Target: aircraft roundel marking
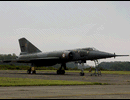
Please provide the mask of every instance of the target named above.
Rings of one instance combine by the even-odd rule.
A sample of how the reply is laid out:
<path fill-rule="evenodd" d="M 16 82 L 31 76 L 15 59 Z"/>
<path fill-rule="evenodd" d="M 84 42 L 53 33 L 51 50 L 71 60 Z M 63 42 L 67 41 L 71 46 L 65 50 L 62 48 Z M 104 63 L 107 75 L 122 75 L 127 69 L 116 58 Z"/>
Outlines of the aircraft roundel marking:
<path fill-rule="evenodd" d="M 64 54 L 63 52 L 62 57 L 65 58 L 65 53 Z"/>

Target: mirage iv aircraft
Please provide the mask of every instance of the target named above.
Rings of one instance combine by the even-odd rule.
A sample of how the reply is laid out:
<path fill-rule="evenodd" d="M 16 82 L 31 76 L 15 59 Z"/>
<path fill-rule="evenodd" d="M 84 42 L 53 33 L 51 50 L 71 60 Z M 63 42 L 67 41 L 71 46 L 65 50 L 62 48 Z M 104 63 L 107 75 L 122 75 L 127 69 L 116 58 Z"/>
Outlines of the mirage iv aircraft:
<path fill-rule="evenodd" d="M 69 50 L 57 51 L 48 52 L 44 52 L 44 53 L 41 51 L 30 42 L 26 39 L 24 38 L 20 38 L 19 41 L 19 43 L 21 51 L 20 55 L 16 59 L 12 60 L 8 60 L 2 61 L 6 63 L 9 62 L 26 63 L 31 63 L 31 65 L 30 69 L 27 70 L 27 73 L 30 74 L 36 73 L 34 66 L 40 67 L 41 66 L 52 66 L 56 64 L 61 64 L 61 67 L 57 70 L 57 74 L 65 74 L 66 67 L 66 63 L 69 62 L 74 62 L 82 64 L 86 63 L 86 60 L 98 61 L 98 59 L 109 58 L 113 57 L 115 58 L 117 56 L 130 56 L 128 55 L 115 55 L 115 53 L 113 54 L 105 52 L 100 51 L 93 48 L 85 48 Z M 84 74 L 83 69 L 81 69 L 80 75 L 83 76 Z"/>

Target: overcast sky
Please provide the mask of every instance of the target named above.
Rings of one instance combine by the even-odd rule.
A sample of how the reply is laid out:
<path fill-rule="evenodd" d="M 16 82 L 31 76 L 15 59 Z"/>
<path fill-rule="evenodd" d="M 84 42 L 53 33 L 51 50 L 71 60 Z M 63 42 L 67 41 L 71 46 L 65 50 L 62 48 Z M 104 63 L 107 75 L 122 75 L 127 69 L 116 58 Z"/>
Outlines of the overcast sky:
<path fill-rule="evenodd" d="M 111 53 L 122 54 L 126 54 L 130 55 L 130 1 L 0 1 L 0 54 L 10 54 L 14 53 L 19 56 L 20 51 L 18 39 L 24 37 L 36 46 L 43 52 L 47 52 L 49 51 L 73 49 L 77 48 L 94 47 L 99 50 Z M 118 57 L 116 58 L 111 58 L 100 60 L 100 62 L 105 61 L 130 61 L 130 57 Z M 89 65 L 92 62 L 88 62 Z"/>

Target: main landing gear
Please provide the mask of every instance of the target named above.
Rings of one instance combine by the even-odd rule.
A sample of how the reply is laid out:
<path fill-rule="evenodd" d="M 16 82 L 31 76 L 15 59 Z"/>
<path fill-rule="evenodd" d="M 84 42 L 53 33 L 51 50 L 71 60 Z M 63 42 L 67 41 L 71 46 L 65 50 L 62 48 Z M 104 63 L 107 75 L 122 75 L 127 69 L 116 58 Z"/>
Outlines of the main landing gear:
<path fill-rule="evenodd" d="M 84 72 L 84 63 L 82 63 L 82 68 L 81 69 L 80 76 L 84 76 L 85 75 Z"/>
<path fill-rule="evenodd" d="M 64 63 L 60 65 L 62 66 L 58 69 L 60 70 L 57 70 L 57 73 L 58 75 L 65 74 L 66 66 L 66 64 Z M 61 69 L 64 68 L 64 70 Z"/>
<path fill-rule="evenodd" d="M 79 72 L 80 76 L 84 76 L 85 75 L 84 70 L 84 63 L 86 63 L 86 61 L 79 61 L 74 63 L 78 65 L 76 66 L 80 66 L 77 68 L 81 69 L 81 71 L 80 74 Z M 81 66 L 79 65 L 77 64 L 81 64 Z"/>
<path fill-rule="evenodd" d="M 27 74 L 36 74 L 36 70 L 35 69 L 34 64 L 31 64 L 31 69 L 30 67 L 27 71 Z"/>

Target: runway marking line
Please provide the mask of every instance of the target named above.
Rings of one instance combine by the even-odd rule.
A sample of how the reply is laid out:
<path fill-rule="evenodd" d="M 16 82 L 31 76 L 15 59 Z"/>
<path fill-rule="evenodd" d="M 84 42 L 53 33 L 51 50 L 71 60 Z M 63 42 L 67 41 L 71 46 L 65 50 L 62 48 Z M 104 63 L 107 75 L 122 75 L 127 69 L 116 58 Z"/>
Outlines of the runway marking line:
<path fill-rule="evenodd" d="M 126 92 L 124 93 L 107 93 L 93 94 L 81 94 L 67 95 L 57 95 L 53 96 L 55 95 L 45 96 L 35 96 L 21 97 L 12 97 L 4 98 L 0 98 L 1 99 L 12 99 L 23 98 L 27 99 L 25 98 L 50 98 L 63 97 L 67 97 L 80 96 L 84 96 L 97 95 L 117 95 L 126 94 L 130 94 L 130 92 Z"/>

